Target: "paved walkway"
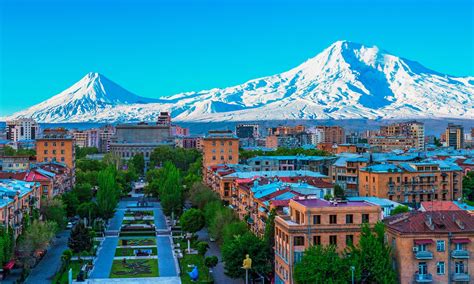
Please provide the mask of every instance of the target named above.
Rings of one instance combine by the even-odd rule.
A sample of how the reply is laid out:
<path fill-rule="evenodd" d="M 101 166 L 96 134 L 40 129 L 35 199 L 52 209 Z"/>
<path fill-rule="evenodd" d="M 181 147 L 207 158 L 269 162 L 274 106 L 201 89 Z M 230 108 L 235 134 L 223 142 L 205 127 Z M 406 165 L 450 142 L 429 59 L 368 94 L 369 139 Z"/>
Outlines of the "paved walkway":
<path fill-rule="evenodd" d="M 61 262 L 61 256 L 63 251 L 67 249 L 67 244 L 70 232 L 68 231 L 64 231 L 58 234 L 59 238 L 55 238 L 53 243 L 48 250 L 46 254 L 36 267 L 32 269 L 30 274 L 24 283 L 39 284 L 47 283 L 49 284 L 56 273 L 59 270 Z"/>
<path fill-rule="evenodd" d="M 222 257 L 220 249 L 216 242 L 210 242 L 208 232 L 206 228 L 205 228 L 198 232 L 197 231 L 198 238 L 201 240 L 207 241 L 209 245 L 209 249 L 206 253 L 206 256 L 217 256 L 219 261 L 216 267 L 212 268 L 213 272 L 214 283 L 238 284 L 244 283 L 244 280 L 240 279 L 234 279 L 227 276 L 224 272 L 224 265 L 222 261 Z"/>
<path fill-rule="evenodd" d="M 168 229 L 166 222 L 165 216 L 164 215 L 160 204 L 159 203 L 155 203 L 154 215 L 154 219 L 155 225 L 157 229 L 164 230 Z"/>
<path fill-rule="evenodd" d="M 108 278 L 110 274 L 115 254 L 116 247 L 118 243 L 118 237 L 106 237 L 102 244 L 98 254 L 98 257 L 94 265 L 94 268 L 89 278 Z"/>
<path fill-rule="evenodd" d="M 177 273 L 176 265 L 172 250 L 171 241 L 169 236 L 159 236 L 155 239 L 157 239 L 157 245 L 159 272 L 159 276 L 178 276 Z"/>

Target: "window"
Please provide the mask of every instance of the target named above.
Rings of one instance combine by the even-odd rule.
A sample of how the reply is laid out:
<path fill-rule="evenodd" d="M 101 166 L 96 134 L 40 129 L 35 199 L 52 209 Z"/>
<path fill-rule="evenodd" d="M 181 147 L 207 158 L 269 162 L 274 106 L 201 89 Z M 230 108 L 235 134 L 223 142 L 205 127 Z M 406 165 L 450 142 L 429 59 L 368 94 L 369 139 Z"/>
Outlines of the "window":
<path fill-rule="evenodd" d="M 44 146 L 48 146 L 48 142 L 44 142 Z"/>
<path fill-rule="evenodd" d="M 223 160 L 224 160 L 224 156 L 221 156 L 220 159 Z"/>
<path fill-rule="evenodd" d="M 337 215 L 330 215 L 330 224 L 337 224 Z"/>
<path fill-rule="evenodd" d="M 321 245 L 321 236 L 313 236 L 313 245 Z"/>
<path fill-rule="evenodd" d="M 465 272 L 464 266 L 464 262 L 462 261 L 456 261 L 455 264 L 455 273 L 462 274 Z"/>
<path fill-rule="evenodd" d="M 216 141 L 212 141 L 212 146 L 216 146 Z"/>
<path fill-rule="evenodd" d="M 221 141 L 220 144 L 222 146 L 224 146 L 224 141 Z"/>
<path fill-rule="evenodd" d="M 48 150 L 44 150 L 44 154 L 48 154 Z"/>
<path fill-rule="evenodd" d="M 65 151 L 63 150 L 61 150 L 61 154 L 65 154 Z M 148 154 L 148 153 L 147 152 L 147 154 Z"/>
<path fill-rule="evenodd" d="M 56 142 L 53 142 L 53 146 L 56 146 Z"/>
<path fill-rule="evenodd" d="M 445 273 L 445 263 L 443 262 L 437 262 L 437 274 L 442 275 L 446 274 Z"/>
<path fill-rule="evenodd" d="M 61 157 L 61 162 L 64 162 L 65 160 L 65 158 L 63 157 Z"/>
<path fill-rule="evenodd" d="M 332 235 L 329 237 L 329 241 L 330 245 L 337 245 L 337 235 Z"/>
<path fill-rule="evenodd" d="M 63 146 L 65 145 L 64 142 L 61 142 L 60 145 Z"/>
<path fill-rule="evenodd" d="M 362 223 L 368 223 L 369 221 L 369 214 L 362 214 Z"/>
<path fill-rule="evenodd" d="M 438 240 L 437 243 L 437 251 L 440 252 L 444 252 L 445 250 L 445 241 L 443 240 Z"/>
<path fill-rule="evenodd" d="M 418 273 L 421 275 L 426 275 L 427 273 L 427 263 L 425 262 L 419 262 L 418 267 Z"/>
<path fill-rule="evenodd" d="M 44 162 L 48 162 L 48 158 L 46 156 L 44 159 Z"/>
<path fill-rule="evenodd" d="M 228 158 L 230 160 L 232 160 L 232 155 L 229 155 Z"/>
<path fill-rule="evenodd" d="M 347 214 L 346 217 L 346 224 L 352 224 L 353 222 L 353 215 L 351 214 Z"/>
<path fill-rule="evenodd" d="M 321 215 L 313 215 L 313 224 L 321 224 Z"/>
<path fill-rule="evenodd" d="M 455 246 L 455 250 L 464 250 L 464 248 L 463 244 L 459 243 L 456 243 Z"/>
<path fill-rule="evenodd" d="M 216 160 L 216 156 L 212 156 L 212 160 Z"/>
<path fill-rule="evenodd" d="M 229 145 L 232 146 L 232 141 L 229 141 Z"/>
<path fill-rule="evenodd" d="M 294 246 L 304 246 L 304 237 L 302 236 L 295 236 L 294 239 Z"/>
<path fill-rule="evenodd" d="M 346 235 L 346 245 L 349 246 L 353 244 L 353 242 L 354 236 L 352 235 Z"/>
<path fill-rule="evenodd" d="M 52 150 L 52 154 L 56 154 L 56 150 Z"/>

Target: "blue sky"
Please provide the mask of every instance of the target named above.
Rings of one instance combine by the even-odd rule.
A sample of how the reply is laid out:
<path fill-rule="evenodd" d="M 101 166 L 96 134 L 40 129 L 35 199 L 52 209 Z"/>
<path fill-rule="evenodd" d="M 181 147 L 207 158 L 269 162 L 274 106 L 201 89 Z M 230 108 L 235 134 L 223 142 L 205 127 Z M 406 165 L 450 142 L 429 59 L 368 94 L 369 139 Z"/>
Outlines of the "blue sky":
<path fill-rule="evenodd" d="M 443 73 L 462 76 L 467 75 L 474 76 L 474 31 L 473 0 L 436 0 L 370 0 L 355 1 L 329 0 L 325 1 L 275 0 L 232 1 L 134 0 L 62 0 L 48 1 L 0 0 L 0 93 L 1 97 L 0 117 L 42 101 L 58 93 L 80 79 L 89 71 L 100 72 L 123 87 L 141 96 L 156 97 L 182 92 L 229 86 L 242 83 L 249 79 L 273 74 L 288 70 L 315 55 L 335 41 L 343 39 L 370 45 L 376 45 L 397 55 L 417 61 L 430 68 Z"/>

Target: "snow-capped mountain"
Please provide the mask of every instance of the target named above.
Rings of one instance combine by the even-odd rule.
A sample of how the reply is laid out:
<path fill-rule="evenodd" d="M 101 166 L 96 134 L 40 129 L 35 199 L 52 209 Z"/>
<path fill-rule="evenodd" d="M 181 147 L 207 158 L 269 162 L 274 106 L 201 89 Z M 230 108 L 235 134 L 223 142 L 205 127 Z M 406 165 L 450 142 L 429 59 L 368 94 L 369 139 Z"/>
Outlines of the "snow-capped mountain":
<path fill-rule="evenodd" d="M 415 62 L 397 57 L 374 46 L 370 47 L 348 41 L 337 41 L 315 57 L 284 73 L 252 80 L 240 85 L 227 88 L 183 93 L 154 100 L 138 97 L 128 92 L 96 73 L 89 74 L 69 89 L 50 99 L 12 116 L 31 116 L 43 122 L 91 122 L 155 120 L 157 112 L 167 110 L 172 112 L 175 121 L 229 121 L 298 119 L 403 118 L 453 118 L 474 119 L 474 77 L 456 77 L 443 74 L 430 70 Z"/>

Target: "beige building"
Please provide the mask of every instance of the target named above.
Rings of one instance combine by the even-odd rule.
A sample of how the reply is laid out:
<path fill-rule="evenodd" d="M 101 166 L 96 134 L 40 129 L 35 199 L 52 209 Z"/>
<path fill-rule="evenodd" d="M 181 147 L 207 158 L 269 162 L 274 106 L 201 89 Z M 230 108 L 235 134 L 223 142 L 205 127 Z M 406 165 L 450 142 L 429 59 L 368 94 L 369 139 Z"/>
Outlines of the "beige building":
<path fill-rule="evenodd" d="M 470 260 L 470 255 L 474 250 L 474 218 L 465 211 L 458 210 L 456 211 L 439 211 L 423 212 L 415 211 L 395 216 L 385 220 L 386 226 L 387 242 L 391 246 L 398 276 L 400 283 L 469 283 L 473 281 L 474 262 Z"/>

